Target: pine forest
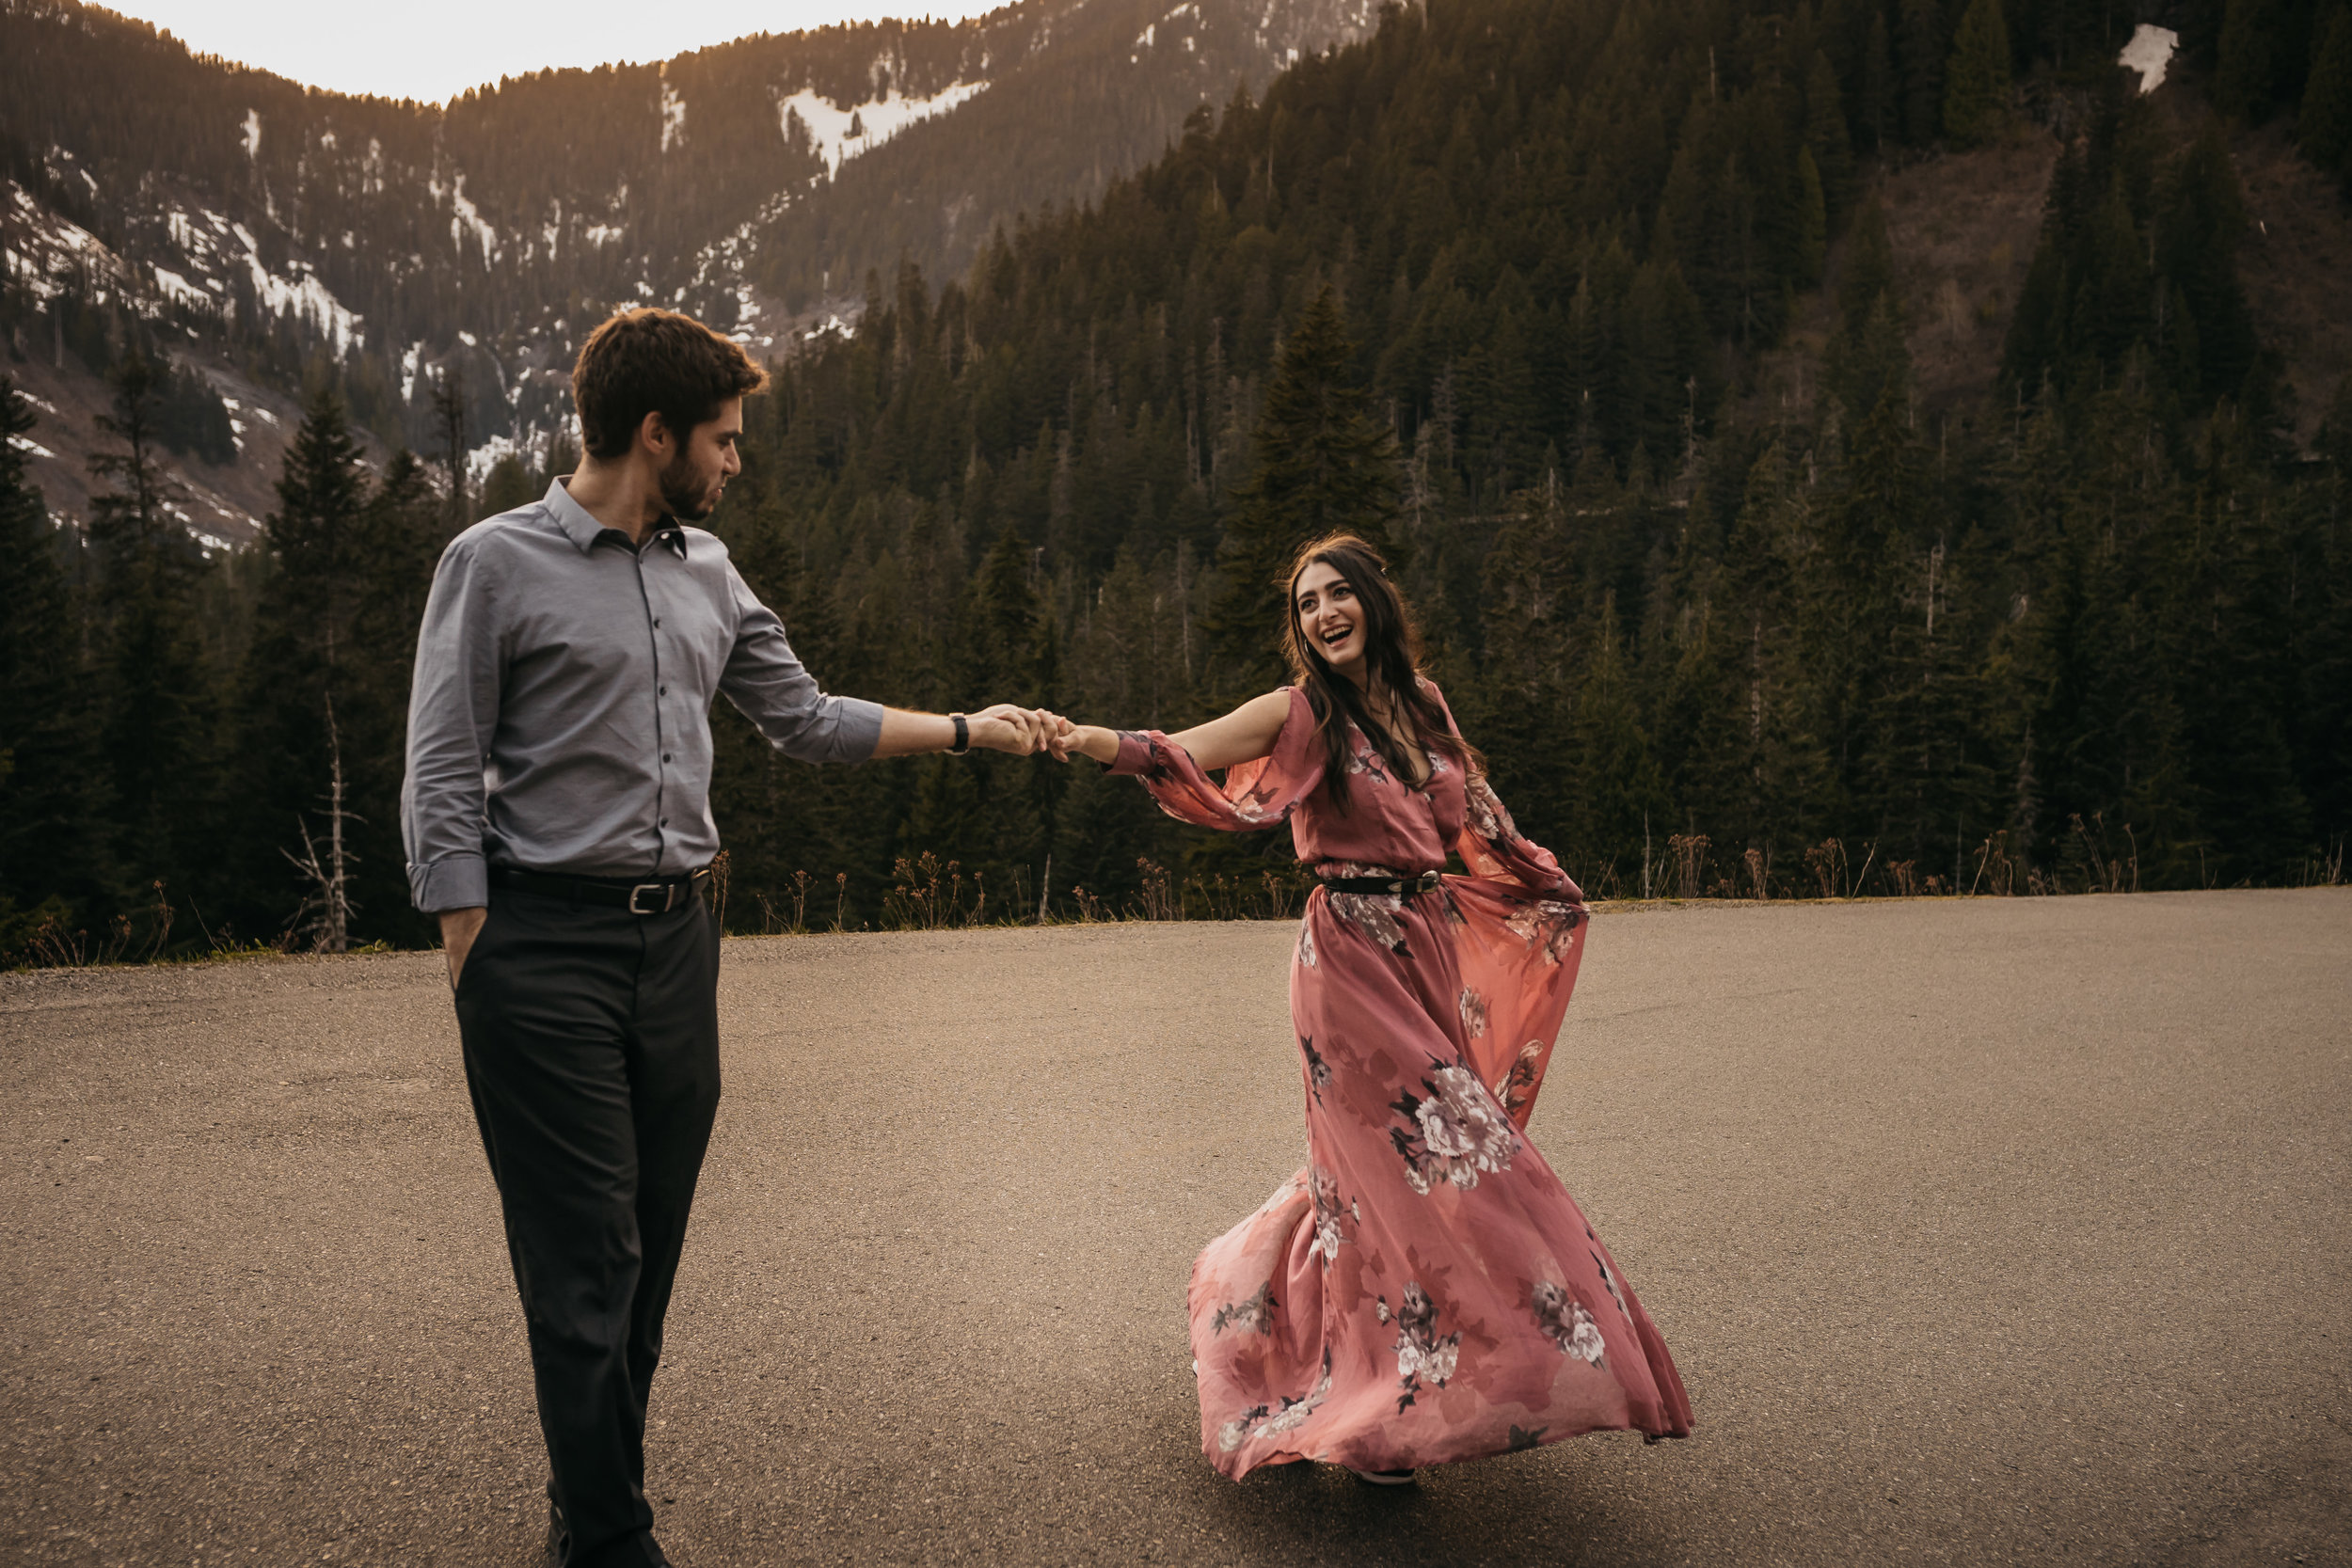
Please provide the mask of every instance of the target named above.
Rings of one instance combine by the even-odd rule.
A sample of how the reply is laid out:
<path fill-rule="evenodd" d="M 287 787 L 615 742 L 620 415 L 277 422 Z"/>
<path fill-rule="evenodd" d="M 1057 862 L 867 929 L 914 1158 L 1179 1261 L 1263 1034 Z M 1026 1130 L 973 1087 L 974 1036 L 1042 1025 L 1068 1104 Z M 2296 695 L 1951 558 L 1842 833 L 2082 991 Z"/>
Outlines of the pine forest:
<path fill-rule="evenodd" d="M 2176 85 L 2155 94 L 2114 62 L 2134 26 L 2120 15 L 2031 0 L 1433 0 L 1191 113 L 1158 157 L 1082 199 L 1042 201 L 997 224 L 968 262 L 917 246 L 864 275 L 862 308 L 777 350 L 771 391 L 748 404 L 744 470 L 711 524 L 828 689 L 928 709 L 1042 704 L 1081 721 L 1174 731 L 1279 684 L 1279 570 L 1303 540 L 1343 527 L 1376 541 L 1418 613 L 1426 663 L 1516 816 L 1597 898 L 2077 894 L 2341 880 L 2352 789 L 2352 376 L 2313 388 L 2249 294 L 2241 139 L 2280 137 L 2340 206 L 2352 161 L 2352 7 L 2340 0 L 2217 0 L 2180 8 Z M 167 351 L 135 341 L 113 355 L 89 517 L 55 527 L 24 453 L 42 439 L 40 410 L 1 383 L 0 961 L 44 963 L 434 940 L 407 901 L 397 812 L 409 662 L 434 561 L 457 528 L 532 496 L 570 462 L 561 441 L 518 452 L 470 496 L 422 432 L 375 418 L 362 356 L 289 357 L 304 405 L 258 543 L 208 552 L 182 526 L 164 452 L 227 436 Z M 976 754 L 819 770 L 780 757 L 723 703 L 715 714 L 726 925 L 742 932 L 1057 919 L 1272 916 L 1298 908 L 1288 834 L 1214 835 L 1177 825 L 1096 766 Z M 2034 157 L 2039 220 L 1976 382 L 1931 364 L 1889 181 Z M 781 249 L 755 263 L 805 289 Z"/>

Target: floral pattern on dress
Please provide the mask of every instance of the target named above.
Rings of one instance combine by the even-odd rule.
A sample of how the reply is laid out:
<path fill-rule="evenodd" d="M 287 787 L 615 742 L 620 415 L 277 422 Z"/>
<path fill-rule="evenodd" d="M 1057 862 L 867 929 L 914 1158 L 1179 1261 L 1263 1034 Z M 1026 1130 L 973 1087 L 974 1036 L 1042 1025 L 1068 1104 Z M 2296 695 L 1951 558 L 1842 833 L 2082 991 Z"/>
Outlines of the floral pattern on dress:
<path fill-rule="evenodd" d="M 1388 784 L 1393 783 L 1385 760 L 1372 745 L 1359 728 L 1353 728 L 1352 732 L 1356 744 L 1348 770 L 1351 775 L 1361 775 L 1379 784 Z"/>
<path fill-rule="evenodd" d="M 1457 1001 L 1457 1011 L 1466 1034 L 1473 1037 L 1484 1036 L 1487 1030 L 1488 1013 L 1486 999 L 1473 988 L 1466 986 L 1461 989 Z"/>
<path fill-rule="evenodd" d="M 1626 1300 L 1612 1271 L 1598 1250 L 1595 1249 L 1589 1252 L 1598 1273 L 1601 1282 L 1621 1314 L 1629 1324 L 1633 1320 Z"/>
<path fill-rule="evenodd" d="M 1327 891 L 1326 895 L 1332 912 L 1359 929 L 1375 943 L 1402 957 L 1411 957 L 1406 946 L 1405 933 L 1397 917 L 1404 911 L 1404 898 L 1391 895 Z"/>
<path fill-rule="evenodd" d="M 1311 1168 L 1310 1187 L 1314 1214 L 1314 1239 L 1309 1245 L 1310 1256 L 1320 1254 L 1323 1268 L 1327 1273 L 1337 1259 L 1339 1246 L 1348 1243 L 1341 1223 L 1343 1217 L 1360 1227 L 1361 1215 L 1359 1206 L 1353 1200 L 1342 1204 L 1335 1177 L 1319 1165 Z"/>
<path fill-rule="evenodd" d="M 1484 773 L 1473 773 L 1465 780 L 1467 823 L 1471 832 L 1487 840 L 1505 840 L 1518 838 L 1518 831 L 1510 814 L 1492 788 Z"/>
<path fill-rule="evenodd" d="M 1213 1318 L 1212 1333 L 1221 1334 L 1229 1325 L 1241 1332 L 1271 1334 L 1277 1304 L 1272 1294 L 1272 1282 L 1269 1278 L 1247 1302 L 1228 1304 L 1219 1307 Z"/>
<path fill-rule="evenodd" d="M 1404 1390 L 1396 1402 L 1399 1414 L 1415 1403 L 1425 1383 L 1442 1388 L 1454 1377 L 1457 1367 L 1461 1339 L 1458 1330 L 1439 1339 L 1436 1331 L 1439 1310 L 1416 1280 L 1406 1283 L 1396 1319 L 1400 1333 L 1393 1348 L 1397 1358 L 1399 1386 Z"/>
<path fill-rule="evenodd" d="M 1573 934 L 1589 917 L 1581 905 L 1554 899 L 1539 899 L 1524 905 L 1503 922 L 1505 928 L 1517 935 L 1531 952 L 1540 951 L 1546 963 L 1556 967 L 1572 946 Z"/>
<path fill-rule="evenodd" d="M 1506 1112 L 1517 1121 L 1522 1110 L 1531 1106 L 1541 1082 L 1546 1047 L 1543 1040 L 1527 1041 L 1520 1049 L 1510 1069 L 1493 1090 Z"/>
<path fill-rule="evenodd" d="M 1538 1326 L 1565 1354 L 1604 1370 L 1605 1342 L 1592 1312 L 1557 1283 L 1542 1282 L 1534 1287 L 1531 1306 Z"/>
<path fill-rule="evenodd" d="M 1399 1113 L 1406 1125 L 1390 1129 L 1393 1146 L 1406 1166 L 1406 1180 L 1416 1193 L 1425 1196 L 1437 1182 L 1446 1182 L 1462 1191 L 1476 1187 L 1481 1174 L 1508 1170 L 1518 1138 L 1506 1111 L 1476 1075 L 1464 1067 L 1433 1061 L 1431 1073 L 1422 1080 L 1423 1096 L 1406 1091 L 1390 1107 Z"/>
<path fill-rule="evenodd" d="M 1306 1061 L 1307 1079 L 1311 1095 L 1319 1106 L 1323 1101 L 1323 1091 L 1331 1083 L 1332 1075 L 1328 1064 L 1314 1048 L 1311 1038 L 1301 1037 L 1300 1043 Z"/>
<path fill-rule="evenodd" d="M 1280 1410 L 1272 1412 L 1266 1404 L 1256 1405 L 1222 1424 L 1217 1434 L 1220 1450 L 1231 1453 L 1247 1441 L 1292 1431 L 1302 1425 L 1328 1397 L 1332 1382 L 1330 1347 L 1324 1348 L 1320 1379 L 1306 1396 L 1283 1399 Z"/>
<path fill-rule="evenodd" d="M 1311 969 L 1318 967 L 1317 954 L 1311 925 L 1302 920 L 1297 952 L 1298 958 L 1303 966 Z"/>

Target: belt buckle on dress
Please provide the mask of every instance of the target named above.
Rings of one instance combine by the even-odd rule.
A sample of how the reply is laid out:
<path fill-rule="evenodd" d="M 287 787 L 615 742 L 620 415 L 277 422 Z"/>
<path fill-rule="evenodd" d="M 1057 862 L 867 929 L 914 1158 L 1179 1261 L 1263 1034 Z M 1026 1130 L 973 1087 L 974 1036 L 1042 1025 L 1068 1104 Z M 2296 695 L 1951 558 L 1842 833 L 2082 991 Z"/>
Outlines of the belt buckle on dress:
<path fill-rule="evenodd" d="M 628 912 L 640 917 L 666 913 L 669 907 L 669 896 L 672 891 L 671 884 L 659 882 L 634 885 L 628 892 Z M 649 893 L 662 895 L 660 907 L 647 909 L 639 907 L 639 895 Z"/>
<path fill-rule="evenodd" d="M 1441 884 L 1441 875 L 1439 871 L 1433 869 L 1422 873 L 1414 885 L 1414 891 L 1418 893 L 1426 893 L 1438 890 Z"/>

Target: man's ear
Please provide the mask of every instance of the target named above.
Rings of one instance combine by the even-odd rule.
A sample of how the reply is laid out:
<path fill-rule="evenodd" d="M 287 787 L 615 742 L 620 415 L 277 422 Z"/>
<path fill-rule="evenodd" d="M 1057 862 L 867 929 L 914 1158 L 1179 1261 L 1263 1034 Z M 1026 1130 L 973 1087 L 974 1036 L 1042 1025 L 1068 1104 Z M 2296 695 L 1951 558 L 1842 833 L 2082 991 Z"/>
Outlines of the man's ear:
<path fill-rule="evenodd" d="M 641 421 L 638 431 L 639 439 L 657 456 L 667 459 L 675 443 L 673 435 L 661 414 L 658 410 L 648 412 Z"/>

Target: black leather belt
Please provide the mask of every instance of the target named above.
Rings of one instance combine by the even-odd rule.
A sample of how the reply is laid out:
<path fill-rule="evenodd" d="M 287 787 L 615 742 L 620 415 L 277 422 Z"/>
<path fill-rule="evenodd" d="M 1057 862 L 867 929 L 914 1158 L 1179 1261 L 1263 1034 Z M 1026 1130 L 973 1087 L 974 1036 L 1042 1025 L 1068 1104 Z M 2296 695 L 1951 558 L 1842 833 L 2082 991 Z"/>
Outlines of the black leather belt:
<path fill-rule="evenodd" d="M 1435 869 L 1416 876 L 1330 878 L 1323 879 L 1323 887 L 1334 892 L 1394 895 L 1408 898 L 1420 894 L 1437 891 L 1441 885 L 1441 874 Z"/>
<path fill-rule="evenodd" d="M 493 886 L 604 907 L 621 908 L 637 916 L 651 916 L 669 912 L 691 899 L 711 874 L 707 866 L 680 879 L 635 882 L 541 873 L 508 867 L 492 866 L 488 877 Z"/>

